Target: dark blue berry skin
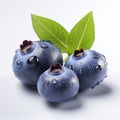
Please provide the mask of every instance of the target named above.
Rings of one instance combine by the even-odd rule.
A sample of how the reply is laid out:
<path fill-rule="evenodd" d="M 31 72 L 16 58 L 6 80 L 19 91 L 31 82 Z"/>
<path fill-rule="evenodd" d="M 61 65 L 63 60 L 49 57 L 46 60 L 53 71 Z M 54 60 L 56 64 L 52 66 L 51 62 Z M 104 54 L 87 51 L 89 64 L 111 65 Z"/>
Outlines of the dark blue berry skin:
<path fill-rule="evenodd" d="M 42 73 L 49 68 L 51 64 L 55 64 L 58 63 L 63 64 L 63 60 L 62 55 L 59 50 L 59 49 L 54 46 L 53 44 L 48 41 L 30 41 L 27 40 L 23 41 L 22 45 L 20 45 L 20 49 L 16 50 L 16 52 L 14 56 L 12 65 L 15 76 L 25 84 L 30 85 L 36 85 L 37 83 L 38 78 L 40 75 Z"/>
<path fill-rule="evenodd" d="M 68 69 L 63 66 L 63 67 L 58 64 L 58 65 L 53 66 L 51 67 L 40 76 L 37 84 L 37 88 L 40 95 L 49 102 L 59 103 L 69 100 L 74 97 L 77 93 L 79 89 L 79 81 L 76 75 L 72 70 Z"/>
<path fill-rule="evenodd" d="M 107 64 L 105 56 L 93 50 L 86 50 L 80 49 L 82 50 L 76 50 L 68 59 L 65 63 L 64 66 L 73 70 L 77 75 L 79 79 L 80 85 L 80 89 L 82 90 L 90 88 L 94 88 L 96 86 L 100 84 L 100 81 L 101 83 L 106 76 L 107 78 Z"/>

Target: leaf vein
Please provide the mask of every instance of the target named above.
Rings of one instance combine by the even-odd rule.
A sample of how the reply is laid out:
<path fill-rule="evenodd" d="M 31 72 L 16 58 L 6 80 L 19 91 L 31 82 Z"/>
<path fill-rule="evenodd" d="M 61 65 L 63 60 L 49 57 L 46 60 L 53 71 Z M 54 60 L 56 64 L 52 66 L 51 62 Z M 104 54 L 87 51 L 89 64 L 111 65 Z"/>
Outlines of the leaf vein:
<path fill-rule="evenodd" d="M 67 49 L 67 45 L 66 45 L 54 34 L 48 29 L 46 28 L 48 27 L 44 26 L 37 18 L 38 23 L 42 25 L 41 26 L 45 29 L 56 39 Z"/>
<path fill-rule="evenodd" d="M 79 41 L 80 41 L 77 47 L 78 50 L 80 46 L 85 33 L 85 31 L 86 29 L 91 16 L 91 13 L 88 18 L 87 22 L 84 28 L 83 33 Z"/>

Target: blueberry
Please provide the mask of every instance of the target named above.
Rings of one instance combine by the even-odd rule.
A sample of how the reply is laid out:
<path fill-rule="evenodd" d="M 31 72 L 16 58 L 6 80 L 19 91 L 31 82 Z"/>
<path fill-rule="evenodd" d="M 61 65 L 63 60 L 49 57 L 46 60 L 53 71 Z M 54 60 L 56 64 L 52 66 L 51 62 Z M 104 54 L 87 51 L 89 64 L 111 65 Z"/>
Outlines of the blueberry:
<path fill-rule="evenodd" d="M 65 63 L 64 66 L 71 69 L 75 72 L 79 79 L 80 87 L 80 89 L 85 90 L 83 89 L 93 88 L 97 85 L 99 85 L 107 75 L 107 64 L 105 56 L 101 54 L 96 51 L 92 50 L 86 50 L 80 49 L 82 50 L 75 50 L 74 52 L 68 59 Z"/>
<path fill-rule="evenodd" d="M 59 65 L 61 64 L 57 64 L 55 65 L 51 65 L 50 68 L 43 73 L 41 75 L 38 80 L 37 86 L 39 94 L 44 97 L 47 101 L 52 102 L 58 103 L 66 101 L 74 97 L 77 93 L 79 89 L 79 81 L 76 75 L 72 70 L 68 69 L 63 66 Z"/>
<path fill-rule="evenodd" d="M 55 64 L 58 63 L 63 64 L 63 60 L 62 55 L 57 47 L 56 47 L 51 43 L 48 41 L 38 41 L 24 40 L 22 44 L 20 45 L 20 49 L 16 50 L 16 52 L 14 56 L 12 65 L 13 69 L 13 71 L 16 77 L 21 80 L 24 84 L 32 85 L 36 85 L 37 83 L 38 78 L 40 75 L 42 73 L 49 68 L 51 64 Z"/>

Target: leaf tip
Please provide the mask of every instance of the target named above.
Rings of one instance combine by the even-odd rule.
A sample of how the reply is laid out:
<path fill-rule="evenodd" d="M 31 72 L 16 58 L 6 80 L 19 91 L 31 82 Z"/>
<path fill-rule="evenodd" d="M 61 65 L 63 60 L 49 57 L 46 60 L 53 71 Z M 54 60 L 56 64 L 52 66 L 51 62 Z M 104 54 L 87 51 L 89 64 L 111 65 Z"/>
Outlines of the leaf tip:
<path fill-rule="evenodd" d="M 92 16 L 93 16 L 93 12 L 92 10 L 88 13 Z"/>
<path fill-rule="evenodd" d="M 37 16 L 33 13 L 31 13 L 32 16 Z"/>
<path fill-rule="evenodd" d="M 93 13 L 92 9 L 91 11 L 89 11 L 90 14 L 94 14 Z"/>

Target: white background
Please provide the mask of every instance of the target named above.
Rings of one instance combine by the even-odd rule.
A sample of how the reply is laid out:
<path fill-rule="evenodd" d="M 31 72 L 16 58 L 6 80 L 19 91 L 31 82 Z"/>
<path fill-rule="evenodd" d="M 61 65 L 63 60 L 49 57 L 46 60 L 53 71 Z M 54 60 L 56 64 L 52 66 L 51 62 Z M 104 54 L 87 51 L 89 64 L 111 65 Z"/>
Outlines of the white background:
<path fill-rule="evenodd" d="M 31 120 L 67 120 L 65 119 L 72 120 L 120 120 L 120 72 L 120 38 L 120 2 L 116 0 L 54 0 L 1 0 L 0 3 L 0 70 L 0 120 L 17 120 L 15 119 L 26 120 L 28 119 Z M 36 90 L 27 88 L 21 84 L 21 83 L 14 75 L 12 69 L 12 61 L 15 51 L 15 49 L 19 49 L 19 44 L 21 44 L 24 39 L 33 40 L 39 40 L 33 29 L 31 21 L 31 13 L 42 16 L 50 18 L 62 24 L 68 31 L 85 15 L 92 10 L 94 18 L 95 26 L 95 41 L 93 47 L 91 48 L 105 55 L 107 59 L 108 65 L 108 76 L 101 85 L 92 90 L 88 90 L 79 94 L 75 99 L 65 103 L 58 105 L 51 105 L 49 104 L 39 96 Z"/>

